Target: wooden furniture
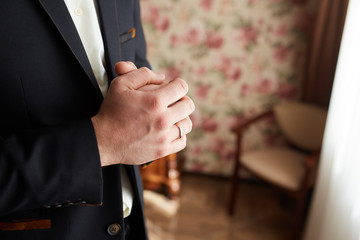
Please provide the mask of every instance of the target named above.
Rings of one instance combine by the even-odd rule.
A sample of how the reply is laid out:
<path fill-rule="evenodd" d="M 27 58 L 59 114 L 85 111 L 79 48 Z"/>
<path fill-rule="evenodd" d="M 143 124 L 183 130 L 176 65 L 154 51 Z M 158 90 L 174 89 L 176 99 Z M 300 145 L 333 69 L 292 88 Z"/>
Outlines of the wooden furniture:
<path fill-rule="evenodd" d="M 288 102 L 276 105 L 273 109 L 245 121 L 238 126 L 234 130 L 237 136 L 236 147 L 235 167 L 232 178 L 231 189 L 230 202 L 228 211 L 231 216 L 234 212 L 238 178 L 238 173 L 240 169 L 244 169 L 249 172 L 254 176 L 269 183 L 276 188 L 296 200 L 296 208 L 290 239 L 292 240 L 300 238 L 306 201 L 310 189 L 313 185 L 315 177 L 317 163 L 319 155 L 326 118 L 327 112 L 320 108 L 308 104 L 296 102 Z M 289 146 L 280 147 L 264 148 L 242 153 L 241 149 L 242 135 L 245 129 L 263 119 L 270 116 L 274 117 L 286 139 L 289 141 Z"/>
<path fill-rule="evenodd" d="M 178 197 L 180 190 L 180 183 L 179 174 L 176 154 L 173 154 L 157 160 L 148 165 L 144 168 L 140 168 L 141 175 L 143 180 L 144 189 L 153 190 L 164 194 L 173 199 Z"/>

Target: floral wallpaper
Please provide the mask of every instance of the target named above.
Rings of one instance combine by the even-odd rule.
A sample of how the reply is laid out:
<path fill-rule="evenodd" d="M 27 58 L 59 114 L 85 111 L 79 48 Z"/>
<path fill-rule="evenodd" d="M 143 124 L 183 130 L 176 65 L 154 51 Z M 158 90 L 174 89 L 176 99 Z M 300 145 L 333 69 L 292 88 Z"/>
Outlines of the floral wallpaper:
<path fill-rule="evenodd" d="M 193 131 L 188 136 L 188 147 L 181 153 L 185 159 L 185 171 L 228 176 L 232 171 L 235 148 L 235 137 L 231 132 L 231 128 L 244 118 L 263 111 L 283 99 L 297 99 L 300 94 L 310 33 L 314 22 L 317 0 L 169 0 L 165 1 L 149 0 L 141 0 L 141 7 L 143 23 L 148 46 L 148 56 L 154 70 L 165 73 L 169 79 L 180 76 L 190 84 L 189 96 L 194 100 L 197 108 L 191 117 L 193 121 Z M 271 119 L 263 124 L 247 132 L 243 147 L 245 151 L 254 148 L 281 143 L 281 139 Z"/>

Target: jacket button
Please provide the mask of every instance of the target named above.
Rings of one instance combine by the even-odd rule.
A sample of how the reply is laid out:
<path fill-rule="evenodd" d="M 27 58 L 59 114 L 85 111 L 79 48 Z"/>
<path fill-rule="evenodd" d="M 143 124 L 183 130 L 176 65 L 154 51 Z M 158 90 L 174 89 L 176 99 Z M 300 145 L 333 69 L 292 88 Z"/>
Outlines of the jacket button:
<path fill-rule="evenodd" d="M 108 234 L 112 236 L 114 236 L 120 233 L 121 229 L 121 228 L 120 224 L 116 223 L 112 223 L 114 224 L 109 225 L 107 229 Z"/>

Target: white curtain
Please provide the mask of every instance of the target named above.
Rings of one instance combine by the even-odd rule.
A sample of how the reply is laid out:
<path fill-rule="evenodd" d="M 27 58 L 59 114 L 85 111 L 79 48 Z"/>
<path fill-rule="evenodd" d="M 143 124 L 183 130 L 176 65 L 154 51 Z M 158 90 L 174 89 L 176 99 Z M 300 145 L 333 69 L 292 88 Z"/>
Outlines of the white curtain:
<path fill-rule="evenodd" d="M 347 15 L 336 73 L 324 138 L 319 173 L 305 233 L 304 240 L 360 240 L 360 0 L 350 0 Z"/>

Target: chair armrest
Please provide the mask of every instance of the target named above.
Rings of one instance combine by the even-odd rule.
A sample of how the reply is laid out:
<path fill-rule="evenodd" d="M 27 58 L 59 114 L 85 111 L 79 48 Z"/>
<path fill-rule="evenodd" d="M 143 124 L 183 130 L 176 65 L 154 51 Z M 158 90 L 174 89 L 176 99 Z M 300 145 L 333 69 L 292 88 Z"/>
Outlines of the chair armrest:
<path fill-rule="evenodd" d="M 302 191 L 307 191 L 305 190 L 309 188 L 308 187 L 313 185 L 315 180 L 315 175 L 316 173 L 314 171 L 317 164 L 319 160 L 320 156 L 320 151 L 316 151 L 307 157 L 304 161 L 305 169 L 306 167 L 305 173 L 302 184 Z"/>
<path fill-rule="evenodd" d="M 317 165 L 318 162 L 320 157 L 320 151 L 317 151 L 308 156 L 305 160 L 305 166 L 308 168 L 312 168 L 316 165 Z"/>
<path fill-rule="evenodd" d="M 261 113 L 251 118 L 247 119 L 246 119 L 240 123 L 235 127 L 231 130 L 234 132 L 238 134 L 241 134 L 243 130 L 251 125 L 256 122 L 260 120 L 273 115 L 273 110 L 268 110 L 268 111 Z"/>

